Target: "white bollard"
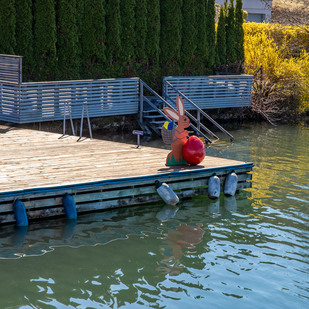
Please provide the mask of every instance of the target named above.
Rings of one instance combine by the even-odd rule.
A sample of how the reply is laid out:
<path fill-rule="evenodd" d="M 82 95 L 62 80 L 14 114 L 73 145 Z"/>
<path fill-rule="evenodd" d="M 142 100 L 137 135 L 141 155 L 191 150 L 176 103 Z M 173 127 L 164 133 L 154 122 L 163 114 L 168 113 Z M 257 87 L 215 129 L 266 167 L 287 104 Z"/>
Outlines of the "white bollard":
<path fill-rule="evenodd" d="M 214 174 L 209 178 L 208 183 L 208 195 L 210 199 L 217 199 L 220 195 L 220 180 L 218 176 L 215 175 L 217 174 Z"/>
<path fill-rule="evenodd" d="M 227 196 L 234 196 L 236 192 L 237 188 L 238 178 L 235 172 L 233 171 L 227 175 L 225 180 L 224 189 L 224 194 Z"/>
<path fill-rule="evenodd" d="M 170 187 L 165 183 L 160 182 L 160 181 L 157 180 L 155 181 L 156 189 L 159 195 L 163 200 L 166 204 L 171 205 L 175 205 L 179 203 L 179 199 L 178 197 Z"/>

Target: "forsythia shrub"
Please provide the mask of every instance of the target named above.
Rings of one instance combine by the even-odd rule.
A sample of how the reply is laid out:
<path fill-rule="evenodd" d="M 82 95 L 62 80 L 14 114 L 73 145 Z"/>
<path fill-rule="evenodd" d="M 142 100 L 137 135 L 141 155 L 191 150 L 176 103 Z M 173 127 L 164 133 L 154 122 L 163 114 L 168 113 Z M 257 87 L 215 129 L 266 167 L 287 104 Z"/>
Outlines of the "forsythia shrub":
<path fill-rule="evenodd" d="M 282 101 L 290 102 L 292 97 L 298 114 L 309 108 L 309 33 L 302 29 L 296 26 L 292 27 L 273 24 L 244 23 L 245 41 L 244 43 L 246 74 L 254 74 L 262 65 L 263 69 L 263 77 L 272 83 L 276 84 L 277 89 L 284 97 Z"/>

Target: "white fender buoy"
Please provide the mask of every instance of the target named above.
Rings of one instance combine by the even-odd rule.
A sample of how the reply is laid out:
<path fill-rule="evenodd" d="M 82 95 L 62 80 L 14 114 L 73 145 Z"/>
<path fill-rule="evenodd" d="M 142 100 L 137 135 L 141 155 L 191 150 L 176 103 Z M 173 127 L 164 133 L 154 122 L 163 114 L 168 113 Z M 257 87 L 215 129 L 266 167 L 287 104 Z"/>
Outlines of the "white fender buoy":
<path fill-rule="evenodd" d="M 175 205 L 179 203 L 179 199 L 178 197 L 170 187 L 165 183 L 160 182 L 160 181 L 157 180 L 155 181 L 156 189 L 159 195 L 163 200 L 166 204 L 171 205 Z"/>
<path fill-rule="evenodd" d="M 220 195 L 220 180 L 218 176 L 215 175 L 217 174 L 214 174 L 209 178 L 208 183 L 208 195 L 210 199 L 217 199 Z"/>
<path fill-rule="evenodd" d="M 225 180 L 224 189 L 224 194 L 227 196 L 234 196 L 236 192 L 237 188 L 238 178 L 235 172 L 233 171 L 227 175 Z"/>

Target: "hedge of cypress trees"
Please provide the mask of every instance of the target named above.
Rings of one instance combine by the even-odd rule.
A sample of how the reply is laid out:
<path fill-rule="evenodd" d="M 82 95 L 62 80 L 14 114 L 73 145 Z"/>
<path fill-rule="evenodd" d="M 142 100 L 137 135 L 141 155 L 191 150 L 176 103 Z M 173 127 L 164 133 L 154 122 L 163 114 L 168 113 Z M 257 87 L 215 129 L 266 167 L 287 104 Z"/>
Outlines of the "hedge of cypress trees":
<path fill-rule="evenodd" d="M 235 60 L 237 60 L 243 62 L 244 60 L 244 39 L 243 20 L 242 1 L 243 0 L 236 0 L 235 17 Z"/>
<path fill-rule="evenodd" d="M 210 73 L 212 72 L 215 65 L 216 54 L 215 53 L 215 39 L 216 35 L 215 24 L 215 0 L 209 0 L 207 1 L 206 12 L 206 32 L 207 52 L 207 57 L 206 61 L 209 72 Z"/>
<path fill-rule="evenodd" d="M 147 71 L 152 70 L 157 71 L 159 63 L 160 43 L 160 0 L 147 0 L 147 33 L 145 45 L 145 49 L 147 57 Z"/>
<path fill-rule="evenodd" d="M 135 69 L 133 66 L 133 61 L 135 58 L 135 49 L 136 45 L 135 44 L 136 40 L 135 33 L 135 0 L 126 0 L 124 1 L 120 1 L 121 30 L 120 34 L 121 42 L 121 47 L 119 56 L 121 61 L 121 66 L 119 69 L 124 76 L 135 76 Z"/>
<path fill-rule="evenodd" d="M 119 52 L 121 47 L 120 36 L 120 29 L 121 25 L 120 18 L 120 0 L 106 0 L 106 16 L 105 21 L 108 26 L 108 31 L 106 31 L 106 40 L 105 44 L 106 48 L 106 77 L 110 76 L 117 77 L 117 62 L 119 58 Z"/>
<path fill-rule="evenodd" d="M 181 57 L 182 71 L 184 75 L 191 73 L 194 65 L 195 55 L 194 55 L 196 47 L 196 39 L 195 6 L 195 0 L 183 0 L 183 5 L 182 9 L 183 15 L 182 29 L 181 52 Z"/>
<path fill-rule="evenodd" d="M 206 60 L 207 56 L 205 51 L 207 50 L 206 31 L 206 10 L 207 0 L 196 0 L 196 21 L 195 23 L 197 31 L 196 32 L 196 39 L 195 62 L 196 66 L 195 70 L 196 74 L 201 75 L 205 74 L 205 68 Z"/>
<path fill-rule="evenodd" d="M 81 30 L 82 28 L 81 37 L 81 56 L 82 66 L 83 70 L 82 75 L 87 78 L 101 78 L 104 74 L 105 52 L 105 34 L 106 30 L 105 23 L 105 12 L 104 8 L 105 0 L 84 0 L 84 8 L 83 17 L 81 21 Z"/>
<path fill-rule="evenodd" d="M 226 23 L 226 54 L 227 62 L 229 63 L 233 63 L 236 61 L 235 46 L 235 17 L 234 0 L 230 0 L 230 2 L 227 8 Z"/>
<path fill-rule="evenodd" d="M 146 54 L 145 49 L 147 30 L 147 1 L 145 0 L 138 0 L 137 2 L 136 0 L 135 15 L 135 21 L 136 19 L 135 27 L 136 39 L 135 56 L 136 54 L 135 59 L 137 67 L 137 75 L 139 76 L 141 75 L 146 64 Z"/>
<path fill-rule="evenodd" d="M 227 64 L 226 63 L 226 37 L 225 18 L 225 14 L 223 6 L 221 6 L 219 15 L 217 31 L 216 42 L 216 53 L 217 61 L 216 65 L 218 66 Z"/>
<path fill-rule="evenodd" d="M 5 0 L 0 0 L 0 45 L 1 53 L 6 54 L 14 54 L 16 43 L 15 32 L 16 16 L 15 5 L 14 7 L 15 1 L 13 0 L 9 1 Z"/>
<path fill-rule="evenodd" d="M 32 26 L 33 22 L 32 9 L 32 0 L 21 0 L 15 1 L 16 15 L 16 30 L 15 34 L 17 43 L 14 51 L 18 55 L 23 55 L 23 80 L 27 80 L 32 78 L 31 75 L 34 70 L 33 49 L 33 35 Z"/>
<path fill-rule="evenodd" d="M 24 55 L 23 64 L 24 80 L 39 80 L 118 77 L 139 76 L 146 79 L 148 83 L 160 81 L 162 75 L 197 75 L 212 74 L 216 64 L 232 63 L 238 61 L 243 61 L 242 0 L 236 0 L 236 8 L 231 0 L 225 14 L 221 11 L 216 36 L 215 25 L 215 0 L 65 0 L 0 0 L 0 53 Z"/>
<path fill-rule="evenodd" d="M 77 29 L 77 22 L 76 18 L 77 14 L 76 0 L 58 0 L 57 3 L 57 45 L 58 67 L 58 72 L 59 76 L 63 79 L 78 79 L 80 75 L 79 74 L 79 66 L 78 43 L 79 41 Z"/>
<path fill-rule="evenodd" d="M 161 0 L 160 3 L 161 20 L 160 43 L 160 62 L 163 75 L 172 75 L 170 74 L 178 75 L 179 73 L 180 54 L 181 42 L 181 22 L 182 16 L 181 14 L 182 0 Z"/>
<path fill-rule="evenodd" d="M 56 48 L 56 31 L 55 4 L 54 0 L 34 0 L 34 57 L 35 61 L 36 71 L 34 79 L 37 80 L 55 80 L 57 75 Z"/>

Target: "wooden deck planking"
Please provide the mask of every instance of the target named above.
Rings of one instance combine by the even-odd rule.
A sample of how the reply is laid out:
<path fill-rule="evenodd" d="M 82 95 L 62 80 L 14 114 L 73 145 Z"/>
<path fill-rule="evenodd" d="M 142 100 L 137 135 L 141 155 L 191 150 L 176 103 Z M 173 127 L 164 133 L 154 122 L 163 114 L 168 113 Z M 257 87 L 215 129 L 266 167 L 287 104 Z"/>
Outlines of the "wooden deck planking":
<path fill-rule="evenodd" d="M 60 139 L 61 134 L 52 133 L 27 129 L 0 126 L 0 162 L 1 166 L 0 179 L 0 193 L 4 192 L 51 186 L 57 186 L 128 177 L 151 175 L 176 171 L 182 171 L 200 168 L 211 168 L 243 164 L 243 162 L 206 156 L 202 164 L 196 167 L 165 167 L 165 161 L 169 150 L 143 146 L 137 150 L 135 145 L 94 139 L 86 139 L 77 143 L 77 137 L 70 136 Z"/>

